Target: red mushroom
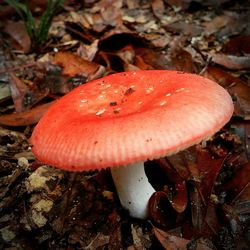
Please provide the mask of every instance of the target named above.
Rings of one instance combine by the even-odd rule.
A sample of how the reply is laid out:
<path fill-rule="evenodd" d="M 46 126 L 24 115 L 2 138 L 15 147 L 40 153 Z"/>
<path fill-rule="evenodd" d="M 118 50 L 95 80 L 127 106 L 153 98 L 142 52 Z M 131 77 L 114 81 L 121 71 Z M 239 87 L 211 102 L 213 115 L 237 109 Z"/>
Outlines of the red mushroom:
<path fill-rule="evenodd" d="M 233 112 L 233 104 L 230 96 L 222 87 L 212 81 L 197 75 L 173 71 L 139 71 L 114 74 L 98 79 L 76 88 L 53 105 L 40 121 L 34 130 L 31 140 L 33 147 L 33 151 L 37 158 L 46 163 L 62 169 L 76 171 L 105 168 L 110 167 L 113 178 L 121 203 L 130 213 L 133 217 L 142 218 L 147 217 L 147 206 L 149 198 L 155 191 L 148 181 L 144 171 L 144 161 L 150 160 L 175 153 L 197 143 L 211 136 L 228 122 Z"/>

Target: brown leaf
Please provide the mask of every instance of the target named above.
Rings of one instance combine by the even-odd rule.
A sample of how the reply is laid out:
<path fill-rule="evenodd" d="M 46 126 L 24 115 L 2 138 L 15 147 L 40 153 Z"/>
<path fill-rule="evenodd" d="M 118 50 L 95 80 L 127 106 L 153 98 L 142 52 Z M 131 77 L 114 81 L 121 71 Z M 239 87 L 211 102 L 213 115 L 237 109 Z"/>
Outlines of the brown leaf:
<path fill-rule="evenodd" d="M 166 192 L 160 191 L 156 191 L 151 197 L 149 201 L 149 218 L 156 224 L 160 227 L 163 228 L 168 229 L 173 228 L 176 224 L 177 213 L 173 208 L 169 200 Z"/>
<path fill-rule="evenodd" d="M 186 10 L 190 5 L 193 2 L 198 3 L 202 6 L 211 6 L 217 8 L 222 4 L 229 1 L 230 0 L 165 0 L 168 4 L 176 8 L 177 7 L 183 9 L 181 10 Z"/>
<path fill-rule="evenodd" d="M 161 19 L 163 14 L 164 14 L 165 9 L 164 2 L 163 0 L 152 0 L 151 3 L 152 9 L 154 14 L 157 18 Z"/>
<path fill-rule="evenodd" d="M 169 63 L 164 55 L 161 53 L 152 49 L 140 47 L 141 48 L 135 48 L 135 50 L 136 56 L 140 56 L 146 64 L 150 65 L 154 69 L 164 69 L 168 68 L 168 63 Z"/>
<path fill-rule="evenodd" d="M 236 70 L 249 69 L 250 67 L 250 56 L 246 55 L 247 56 L 240 56 L 228 55 L 220 53 L 218 54 L 216 54 L 212 55 L 212 62 L 216 63 L 229 69 Z"/>
<path fill-rule="evenodd" d="M 41 89 L 36 87 L 33 83 L 29 82 L 32 86 L 33 87 L 28 87 L 24 82 L 13 74 L 10 74 L 10 86 L 12 97 L 14 104 L 16 112 L 22 112 L 29 109 L 31 107 L 35 104 L 37 103 L 45 97 L 46 97 L 49 92 L 49 88 L 45 88 Z"/>
<path fill-rule="evenodd" d="M 78 47 L 77 53 L 79 56 L 85 60 L 90 61 L 92 61 L 95 57 L 99 48 L 98 47 L 99 40 L 96 39 L 96 40 L 89 45 L 84 44 L 80 44 L 79 49 Z"/>
<path fill-rule="evenodd" d="M 177 47 L 173 49 L 171 53 L 171 57 L 172 63 L 175 69 L 181 71 L 193 73 L 196 71 L 192 56 L 189 52 L 179 47 Z"/>
<path fill-rule="evenodd" d="M 192 23 L 188 23 L 184 21 L 179 21 L 177 22 L 171 23 L 164 26 L 164 28 L 168 31 L 172 32 L 173 33 L 179 33 L 183 35 L 183 34 L 188 36 L 192 36 L 193 37 L 201 35 L 203 31 L 203 27 L 199 26 L 198 24 Z"/>
<path fill-rule="evenodd" d="M 28 93 L 29 89 L 24 82 L 22 82 L 19 78 L 12 74 L 10 74 L 10 85 L 11 93 L 15 108 L 16 112 L 21 112 L 28 108 L 23 105 L 24 103 L 24 98 L 27 93 Z"/>
<path fill-rule="evenodd" d="M 249 200 L 250 194 L 250 187 L 249 189 L 250 183 L 250 160 L 249 162 L 240 168 L 235 174 L 233 178 L 224 188 L 226 190 L 230 193 L 231 199 L 233 201 L 237 200 L 237 199 L 245 193 L 245 198 L 246 196 L 248 201 Z"/>
<path fill-rule="evenodd" d="M 144 61 L 142 57 L 138 55 L 136 56 L 135 57 L 135 63 L 134 61 L 135 66 L 142 70 L 152 70 L 153 68 L 153 67 L 145 62 Z"/>
<path fill-rule="evenodd" d="M 210 199 L 215 183 L 216 179 L 223 164 L 224 158 L 215 159 L 208 151 L 204 149 L 198 148 L 197 153 L 197 158 L 195 162 L 191 162 L 191 165 L 195 168 L 196 166 L 198 174 L 200 175 L 195 177 L 198 178 L 193 182 L 193 186 L 190 190 L 190 195 L 192 216 L 192 220 L 194 227 L 200 231 L 203 229 L 205 216 L 206 216 L 210 201 Z"/>
<path fill-rule="evenodd" d="M 207 22 L 203 24 L 205 28 L 205 34 L 208 36 L 217 32 L 221 29 L 227 26 L 232 19 L 233 18 L 228 15 L 223 15 L 219 16 L 215 16 L 215 18 L 210 21 Z"/>
<path fill-rule="evenodd" d="M 197 158 L 197 168 L 199 169 L 200 177 L 200 182 L 198 182 L 196 186 L 197 186 L 202 199 L 205 205 L 207 205 L 210 200 L 210 197 L 217 177 L 219 173 L 225 159 L 225 157 L 217 159 L 212 156 L 207 150 L 203 149 L 199 149 L 197 153 L 198 153 Z"/>
<path fill-rule="evenodd" d="M 22 51 L 25 53 L 29 52 L 29 51 L 31 47 L 31 41 L 24 24 L 23 22 L 16 22 L 8 20 L 5 25 L 4 30 L 7 34 L 9 34 L 12 39 L 12 43 L 11 46 L 16 50 Z"/>
<path fill-rule="evenodd" d="M 187 248 L 187 246 L 190 241 L 190 240 L 185 239 L 171 234 L 158 228 L 154 227 L 153 226 L 153 230 L 156 237 L 160 242 L 165 249 L 168 250 L 186 250 Z"/>
<path fill-rule="evenodd" d="M 232 128 L 233 126 L 236 135 L 239 136 L 244 148 L 244 150 L 242 153 L 242 154 L 236 156 L 237 158 L 237 165 L 242 165 L 248 162 L 248 159 L 250 159 L 250 123 L 243 120 L 241 121 L 236 121 L 232 123 Z M 239 149 L 239 146 L 238 147 Z"/>
<path fill-rule="evenodd" d="M 227 89 L 232 96 L 236 99 L 235 108 L 235 114 L 242 117 L 247 120 L 249 120 L 250 118 L 250 87 L 241 80 L 222 70 L 218 68 L 214 67 L 208 67 L 204 75 L 205 76 L 217 82 Z"/>
<path fill-rule="evenodd" d="M 244 35 L 246 36 L 239 36 L 232 38 L 226 43 L 223 45 L 222 50 L 224 53 L 232 55 L 241 55 L 250 54 L 250 36 L 248 35 Z"/>
<path fill-rule="evenodd" d="M 103 72 L 104 74 L 104 70 L 103 66 L 96 64 L 96 63 L 85 60 L 75 54 L 68 52 L 59 52 L 57 53 L 56 53 L 54 58 L 53 63 L 63 67 L 63 74 L 71 76 L 74 76 L 78 74 L 80 75 L 84 75 L 88 80 L 91 80 L 98 76 L 101 77 L 96 73 L 98 72 L 102 75 Z"/>
<path fill-rule="evenodd" d="M 43 115 L 54 102 L 55 101 L 48 103 L 40 105 L 34 108 L 23 112 L 10 114 L 0 116 L 0 123 L 1 125 L 10 126 L 25 126 L 34 124 L 38 122 Z"/>
<path fill-rule="evenodd" d="M 122 14 L 121 10 L 123 3 L 123 1 L 121 0 L 100 0 L 102 1 L 98 2 L 98 7 L 100 8 L 100 12 L 103 19 L 103 21 L 105 25 L 109 25 L 114 27 L 116 26 L 120 26 L 122 23 L 122 18 L 121 20 Z"/>
<path fill-rule="evenodd" d="M 182 213 L 186 209 L 188 201 L 188 196 L 186 187 L 185 182 L 179 175 L 176 171 L 169 163 L 166 159 L 167 158 L 162 158 L 156 161 L 161 167 L 166 175 L 170 183 L 174 185 L 172 197 L 171 202 L 171 204 L 175 210 L 179 213 Z"/>

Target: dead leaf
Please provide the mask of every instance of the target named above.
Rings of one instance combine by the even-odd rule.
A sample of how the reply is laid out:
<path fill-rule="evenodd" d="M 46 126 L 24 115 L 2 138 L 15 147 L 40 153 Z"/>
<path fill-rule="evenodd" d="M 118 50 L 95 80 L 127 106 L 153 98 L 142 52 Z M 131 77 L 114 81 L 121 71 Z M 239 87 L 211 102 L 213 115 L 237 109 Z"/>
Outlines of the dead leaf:
<path fill-rule="evenodd" d="M 151 3 L 152 9 L 154 14 L 157 18 L 161 19 L 163 14 L 164 14 L 165 10 L 165 8 L 164 1 L 162 0 L 152 0 Z"/>
<path fill-rule="evenodd" d="M 250 67 L 250 56 L 242 56 L 228 55 L 220 53 L 218 54 L 216 54 L 212 55 L 212 62 L 216 63 L 229 69 L 236 70 L 249 69 Z"/>
<path fill-rule="evenodd" d="M 228 191 L 230 195 L 230 200 L 235 202 L 238 199 L 242 196 L 244 192 L 246 192 L 245 194 L 246 200 L 249 200 L 250 192 L 250 187 L 249 189 L 250 183 L 250 160 L 249 162 L 240 168 L 235 174 L 233 178 L 223 189 Z"/>
<path fill-rule="evenodd" d="M 144 61 L 142 57 L 138 55 L 135 56 L 135 60 L 134 62 L 135 66 L 142 70 L 152 70 L 153 68 L 153 67 L 145 62 Z"/>
<path fill-rule="evenodd" d="M 179 8 L 181 10 L 185 10 L 189 8 L 191 3 L 197 3 L 201 5 L 202 6 L 211 6 L 215 8 L 217 8 L 222 4 L 229 1 L 230 0 L 165 0 L 169 5 L 174 7 L 175 8 Z"/>
<path fill-rule="evenodd" d="M 196 71 L 192 56 L 189 52 L 177 46 L 178 47 L 174 48 L 173 49 L 171 52 L 171 58 L 173 66 L 175 69 L 180 71 L 193 73 Z"/>
<path fill-rule="evenodd" d="M 5 83 L 1 83 L 0 86 L 0 103 L 5 101 L 7 99 L 11 97 L 11 93 L 9 84 Z"/>
<path fill-rule="evenodd" d="M 227 89 L 232 96 L 235 100 L 235 114 L 249 121 L 250 117 L 250 87 L 241 80 L 224 71 L 219 68 L 213 67 L 208 67 L 204 73 L 204 76 L 209 78 L 217 82 Z"/>
<path fill-rule="evenodd" d="M 8 114 L 0 116 L 0 124 L 7 126 L 25 126 L 37 123 L 43 115 L 54 102 L 50 102 L 50 103 L 43 104 L 38 106 L 34 108 L 23 112 L 17 113 Z"/>
<path fill-rule="evenodd" d="M 29 90 L 28 86 L 17 77 L 15 75 L 11 74 L 10 75 L 10 85 L 11 93 L 15 108 L 16 112 L 21 112 L 26 110 L 28 108 L 24 106 L 24 98 L 26 94 L 27 94 Z"/>
<path fill-rule="evenodd" d="M 250 55 L 250 36 L 244 35 L 246 36 L 239 36 L 231 38 L 228 42 L 224 44 L 222 48 L 222 52 L 223 52 L 230 55 L 236 55 L 240 56 L 245 55 Z"/>
<path fill-rule="evenodd" d="M 97 53 L 99 48 L 98 47 L 99 40 L 96 39 L 96 40 L 89 45 L 83 44 L 80 45 L 77 51 L 77 54 L 82 58 L 85 60 L 89 61 L 93 61 L 93 60 L 95 57 Z"/>
<path fill-rule="evenodd" d="M 168 31 L 172 33 L 176 33 L 183 34 L 189 36 L 195 37 L 201 35 L 204 29 L 204 28 L 197 24 L 193 23 L 188 23 L 185 21 L 176 21 L 178 22 L 174 22 L 166 25 L 163 27 Z"/>
<path fill-rule="evenodd" d="M 105 25 L 109 25 L 114 27 L 122 25 L 122 15 L 121 8 L 123 4 L 123 1 L 121 0 L 102 0 L 98 2 L 98 6 L 100 9 L 100 13 L 102 17 L 103 21 L 103 22 Z"/>
<path fill-rule="evenodd" d="M 38 88 L 33 86 L 29 87 L 20 79 L 13 74 L 10 74 L 10 86 L 12 98 L 14 103 L 16 112 L 22 112 L 28 110 L 28 109 L 48 95 L 49 91 L 47 88 L 41 89 Z M 29 82 L 31 86 L 33 83 Z"/>
<path fill-rule="evenodd" d="M 217 32 L 221 29 L 227 26 L 231 20 L 232 18 L 230 16 L 226 15 L 221 15 L 219 16 L 215 16 L 212 20 L 205 23 L 203 23 L 203 24 L 205 28 L 205 32 L 206 36 L 208 36 Z"/>
<path fill-rule="evenodd" d="M 196 185 L 198 189 L 202 199 L 205 205 L 208 205 L 216 179 L 223 165 L 225 158 L 226 157 L 218 158 L 218 159 L 213 157 L 207 150 L 199 148 L 197 152 L 197 167 L 199 171 L 200 176 L 200 180 Z"/>
<path fill-rule="evenodd" d="M 96 79 L 94 78 L 99 77 L 104 74 L 104 67 L 93 62 L 92 62 L 85 60 L 79 56 L 70 52 L 60 52 L 56 53 L 54 58 L 53 63 L 63 67 L 63 74 L 70 76 L 74 76 L 78 74 L 81 75 L 85 76 L 87 79 L 88 80 L 86 81 Z"/>
<path fill-rule="evenodd" d="M 153 230 L 156 237 L 162 245 L 166 250 L 187 250 L 187 246 L 190 241 L 190 240 L 185 239 L 171 234 L 158 228 L 154 227 L 153 226 Z"/>
<path fill-rule="evenodd" d="M 12 42 L 11 46 L 16 50 L 22 51 L 25 53 L 29 52 L 29 51 L 31 47 L 31 41 L 29 36 L 26 30 L 24 23 L 19 21 L 20 22 L 16 22 L 9 20 L 8 20 L 5 25 L 4 31 L 12 38 Z"/>
<path fill-rule="evenodd" d="M 149 217 L 153 222 L 154 223 L 160 227 L 165 229 L 169 229 L 173 228 L 176 224 L 176 220 L 178 215 L 177 213 L 172 206 L 172 205 L 169 200 L 166 192 L 160 191 L 156 191 L 150 198 L 148 208 L 149 206 Z"/>
<path fill-rule="evenodd" d="M 87 75 L 94 72 L 98 69 L 98 65 L 89 61 L 85 60 L 77 55 L 70 52 L 59 52 L 55 54 L 53 61 L 53 63 L 58 65 L 62 67 L 63 69 L 63 74 L 71 76 L 74 76 L 78 74 L 83 74 Z"/>
<path fill-rule="evenodd" d="M 166 177 L 171 184 L 173 185 L 172 192 L 170 200 L 171 200 L 171 204 L 175 210 L 179 213 L 182 213 L 186 209 L 188 201 L 188 196 L 186 187 L 185 180 L 182 179 L 176 171 L 167 160 L 166 158 L 162 158 L 157 160 L 156 161 L 166 175 Z"/>

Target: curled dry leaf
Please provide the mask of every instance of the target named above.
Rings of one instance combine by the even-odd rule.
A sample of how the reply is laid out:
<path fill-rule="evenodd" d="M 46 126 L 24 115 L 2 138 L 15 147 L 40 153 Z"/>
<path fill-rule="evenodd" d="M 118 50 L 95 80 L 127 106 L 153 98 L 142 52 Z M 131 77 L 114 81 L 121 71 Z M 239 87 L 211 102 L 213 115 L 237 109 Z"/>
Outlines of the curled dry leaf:
<path fill-rule="evenodd" d="M 43 104 L 38 106 L 34 108 L 23 112 L 17 113 L 8 114 L 0 116 L 0 123 L 1 125 L 10 126 L 25 126 L 34 124 L 38 122 L 43 115 L 54 102 L 48 102 L 50 103 Z"/>
<path fill-rule="evenodd" d="M 152 221 L 157 225 L 162 228 L 168 229 L 172 228 L 176 225 L 177 213 L 173 208 L 171 203 L 170 202 L 166 193 L 162 191 L 156 191 L 151 197 L 149 201 L 149 216 Z"/>
<path fill-rule="evenodd" d="M 180 176 L 178 173 L 170 164 L 166 159 L 167 158 L 162 158 L 155 161 L 160 165 L 160 166 L 166 175 L 166 177 L 173 186 L 173 194 L 171 194 L 171 204 L 175 210 L 179 213 L 182 213 L 186 209 L 188 201 L 188 196 L 186 187 L 185 182 Z"/>

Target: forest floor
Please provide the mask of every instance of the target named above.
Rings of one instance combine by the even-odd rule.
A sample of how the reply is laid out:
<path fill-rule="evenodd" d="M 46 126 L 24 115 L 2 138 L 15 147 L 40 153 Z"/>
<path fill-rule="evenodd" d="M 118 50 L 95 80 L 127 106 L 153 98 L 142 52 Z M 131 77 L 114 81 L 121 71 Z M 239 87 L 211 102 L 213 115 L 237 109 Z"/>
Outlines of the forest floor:
<path fill-rule="evenodd" d="M 172 249 L 226 249 L 250 249 L 250 49 L 250 1 L 151 0 L 96 0 L 75 1 L 66 1 L 53 18 L 48 39 L 42 43 L 35 43 L 28 34 L 23 22 L 12 7 L 0 0 L 0 249 L 54 249 L 129 249 Z M 113 73 L 139 69 L 169 69 L 199 74 L 215 81 L 228 90 L 234 102 L 235 110 L 231 121 L 220 131 L 204 144 L 195 146 L 170 157 L 146 163 L 146 171 L 150 181 L 157 191 L 150 201 L 149 219 L 141 221 L 131 218 L 119 203 L 109 170 L 74 173 L 63 171 L 39 162 L 32 153 L 29 139 L 35 125 L 54 101 L 74 88 L 91 80 Z M 46 8 L 45 1 L 31 0 L 28 7 L 38 21 Z"/>

